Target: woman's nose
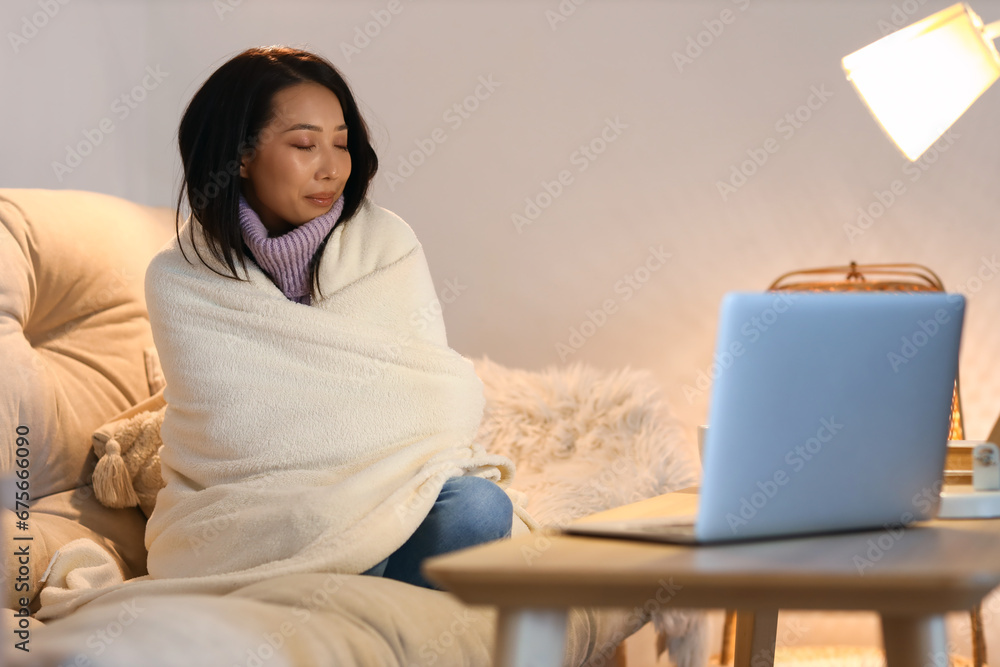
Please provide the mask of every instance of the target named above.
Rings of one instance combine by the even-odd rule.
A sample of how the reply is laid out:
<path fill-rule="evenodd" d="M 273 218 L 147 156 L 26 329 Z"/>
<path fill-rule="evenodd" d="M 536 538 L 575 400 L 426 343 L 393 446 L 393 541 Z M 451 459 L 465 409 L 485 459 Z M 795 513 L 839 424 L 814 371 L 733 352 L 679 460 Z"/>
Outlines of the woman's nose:
<path fill-rule="evenodd" d="M 323 152 L 317 172 L 317 176 L 320 178 L 335 177 L 337 174 L 337 161 L 335 152 L 336 148 L 332 150 L 328 150 Z"/>

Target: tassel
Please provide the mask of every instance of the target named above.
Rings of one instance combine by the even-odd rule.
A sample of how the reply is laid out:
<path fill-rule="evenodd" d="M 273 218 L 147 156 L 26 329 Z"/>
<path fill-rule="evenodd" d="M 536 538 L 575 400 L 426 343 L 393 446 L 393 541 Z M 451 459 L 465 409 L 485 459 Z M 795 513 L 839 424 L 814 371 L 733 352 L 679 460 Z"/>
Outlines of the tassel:
<path fill-rule="evenodd" d="M 107 507 L 118 508 L 135 507 L 139 501 L 132 485 L 131 477 L 121 456 L 121 449 L 119 443 L 113 438 L 107 442 L 104 456 L 98 461 L 93 474 L 93 480 L 95 493 L 99 501 Z"/>

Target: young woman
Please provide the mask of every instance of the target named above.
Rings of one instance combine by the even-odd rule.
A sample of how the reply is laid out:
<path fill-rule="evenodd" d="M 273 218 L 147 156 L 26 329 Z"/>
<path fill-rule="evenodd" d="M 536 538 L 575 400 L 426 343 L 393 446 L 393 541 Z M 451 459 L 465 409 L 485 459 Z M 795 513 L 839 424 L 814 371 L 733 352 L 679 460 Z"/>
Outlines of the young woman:
<path fill-rule="evenodd" d="M 178 203 L 178 239 L 154 258 L 145 279 L 150 318 L 167 385 L 161 461 L 165 483 L 147 527 L 150 575 L 154 578 L 320 571 L 373 574 L 432 588 L 419 571 L 427 557 L 509 536 L 514 508 L 504 490 L 514 472 L 510 460 L 485 453 L 474 441 L 482 408 L 482 388 L 469 362 L 447 346 L 442 320 L 413 327 L 413 316 L 436 298 L 421 247 L 404 221 L 365 199 L 379 163 L 350 88 L 334 67 L 320 56 L 290 48 L 268 47 L 245 50 L 215 71 L 190 101 L 178 130 L 185 182 Z M 185 198 L 192 213 L 182 228 L 180 211 Z"/>

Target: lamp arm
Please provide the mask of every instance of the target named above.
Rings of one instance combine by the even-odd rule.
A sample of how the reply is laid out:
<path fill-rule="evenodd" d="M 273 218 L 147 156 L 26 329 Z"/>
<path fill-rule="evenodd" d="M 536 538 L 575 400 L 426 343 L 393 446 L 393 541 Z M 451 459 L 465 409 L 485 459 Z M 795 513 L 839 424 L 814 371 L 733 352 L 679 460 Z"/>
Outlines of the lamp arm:
<path fill-rule="evenodd" d="M 995 22 L 991 23 L 984 26 L 983 31 L 984 36 L 991 41 L 1000 38 L 1000 20 Z"/>

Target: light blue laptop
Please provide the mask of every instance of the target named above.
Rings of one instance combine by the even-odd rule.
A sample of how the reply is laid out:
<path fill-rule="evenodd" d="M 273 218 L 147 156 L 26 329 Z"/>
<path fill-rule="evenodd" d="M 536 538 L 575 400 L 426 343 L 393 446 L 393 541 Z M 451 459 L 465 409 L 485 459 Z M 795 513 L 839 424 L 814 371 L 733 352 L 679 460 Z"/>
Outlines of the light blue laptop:
<path fill-rule="evenodd" d="M 854 530 L 891 528 L 934 517 L 939 501 L 965 305 L 962 295 L 937 293 L 847 293 L 771 292 L 727 294 L 722 302 L 697 517 L 572 524 L 565 529 L 568 533 L 612 536 L 685 543 L 713 543 Z"/>

